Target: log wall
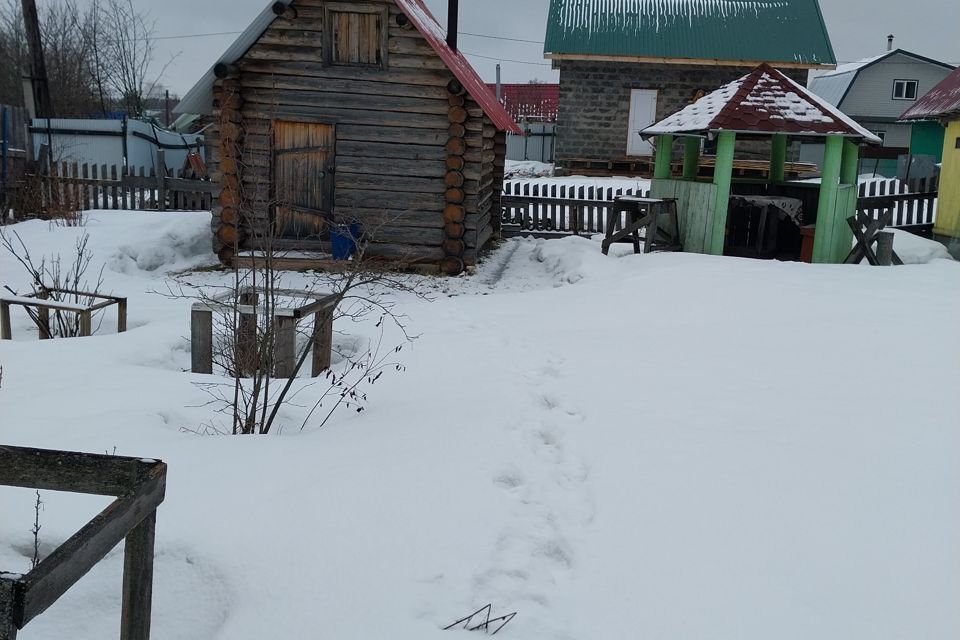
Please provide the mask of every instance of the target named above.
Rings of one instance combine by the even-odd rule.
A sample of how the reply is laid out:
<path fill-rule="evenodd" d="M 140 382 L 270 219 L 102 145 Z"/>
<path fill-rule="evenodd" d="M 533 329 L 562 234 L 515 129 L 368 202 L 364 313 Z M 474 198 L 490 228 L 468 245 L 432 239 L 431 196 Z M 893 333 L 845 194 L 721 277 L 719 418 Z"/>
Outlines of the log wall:
<path fill-rule="evenodd" d="M 272 192 L 272 121 L 287 120 L 333 124 L 335 128 L 334 218 L 362 223 L 370 241 L 369 254 L 438 264 L 447 273 L 455 274 L 476 262 L 478 252 L 496 232 L 498 223 L 491 214 L 499 199 L 506 140 L 429 45 L 391 0 L 371 0 L 354 4 L 387 9 L 387 53 L 382 65 L 324 65 L 325 0 L 295 0 L 292 6 L 297 16 L 279 18 L 234 66 L 222 67 L 223 76 L 215 85 L 213 126 L 208 130 L 207 142 L 214 172 L 222 187 L 213 216 L 217 250 L 227 259 L 232 245 L 242 246 L 252 235 L 243 228 L 268 220 L 277 195 Z"/>

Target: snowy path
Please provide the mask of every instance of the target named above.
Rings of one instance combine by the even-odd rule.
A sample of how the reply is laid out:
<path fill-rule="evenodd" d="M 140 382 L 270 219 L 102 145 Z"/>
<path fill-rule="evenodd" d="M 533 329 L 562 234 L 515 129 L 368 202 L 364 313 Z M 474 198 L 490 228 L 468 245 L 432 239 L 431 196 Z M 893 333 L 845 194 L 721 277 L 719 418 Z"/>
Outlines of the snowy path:
<path fill-rule="evenodd" d="M 439 629 L 485 604 L 518 617 L 497 637 L 545 640 L 634 637 L 727 640 L 945 639 L 960 636 L 960 428 L 952 400 L 960 383 L 960 264 L 943 261 L 894 269 L 793 265 L 687 255 L 601 256 L 596 242 L 582 238 L 507 241 L 471 277 L 431 281 L 435 302 L 403 297 L 398 302 L 420 339 L 404 354 L 405 374 L 389 376 L 371 390 L 367 412 L 341 415 L 323 429 L 297 430 L 306 409 L 290 407 L 286 433 L 264 438 L 201 437 L 187 432 L 212 419 L 189 368 L 188 303 L 149 293 L 164 288 L 165 272 L 206 263 L 207 215 L 97 214 L 88 228 L 97 259 L 106 263 L 107 288 L 130 296 L 130 332 L 79 340 L 38 342 L 24 314 L 14 316 L 15 342 L 0 344 L 0 443 L 162 457 L 170 466 L 170 487 L 158 519 L 155 636 L 166 640 L 292 638 L 423 640 L 474 636 Z M 116 550 L 74 591 L 20 634 L 26 640 L 92 640 L 116 635 L 122 550 Z M 0 489 L 0 569 L 23 570 L 31 547 L 32 493 Z M 46 494 L 42 536 L 48 549 L 104 506 L 104 499 Z M 17 226 L 36 255 L 68 251 L 78 231 L 31 223 Z M 376 335 L 374 326 L 343 326 L 338 340 L 361 340 Z M 25 282 L 12 261 L 0 256 L 2 279 L 17 288 Z M 190 279 L 209 286 L 222 276 L 201 272 Z"/>

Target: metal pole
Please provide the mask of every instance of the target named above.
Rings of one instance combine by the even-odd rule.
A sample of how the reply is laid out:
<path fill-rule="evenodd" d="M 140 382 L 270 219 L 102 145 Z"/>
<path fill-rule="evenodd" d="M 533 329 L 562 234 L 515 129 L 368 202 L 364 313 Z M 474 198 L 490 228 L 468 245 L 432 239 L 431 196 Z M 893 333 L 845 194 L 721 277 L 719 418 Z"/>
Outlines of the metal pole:
<path fill-rule="evenodd" d="M 501 66 L 499 62 L 496 66 L 496 97 L 498 102 L 500 102 L 502 98 L 501 72 Z"/>
<path fill-rule="evenodd" d="M 7 181 L 8 161 L 9 135 L 9 124 L 8 119 L 9 107 L 4 106 L 2 110 L 2 174 L 0 174 L 0 183 L 5 191 Z"/>

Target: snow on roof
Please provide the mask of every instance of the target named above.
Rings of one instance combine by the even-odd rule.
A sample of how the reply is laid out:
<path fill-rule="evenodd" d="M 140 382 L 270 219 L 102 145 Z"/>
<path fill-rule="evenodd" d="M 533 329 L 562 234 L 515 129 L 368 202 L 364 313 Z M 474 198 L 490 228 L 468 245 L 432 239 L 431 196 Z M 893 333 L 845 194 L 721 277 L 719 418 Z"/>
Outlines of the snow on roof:
<path fill-rule="evenodd" d="M 774 61 L 812 67 L 835 65 L 835 57 L 817 0 L 551 0 L 544 51 L 553 55 L 616 56 L 744 61 Z"/>
<path fill-rule="evenodd" d="M 720 88 L 674 114 L 644 130 L 643 135 L 683 133 L 690 134 L 725 131 L 771 135 L 775 133 L 785 133 L 795 136 L 815 136 L 840 135 L 879 144 L 879 139 L 833 106 L 770 66 L 763 64 L 747 75 Z"/>
<path fill-rule="evenodd" d="M 902 115 L 901 120 L 919 120 L 939 117 L 956 114 L 960 114 L 960 68 L 956 69 L 930 91 L 922 97 L 909 109 Z"/>
<path fill-rule="evenodd" d="M 415 27 L 424 37 L 453 74 L 498 129 L 518 134 L 522 131 L 490 91 L 461 51 L 451 49 L 446 41 L 446 33 L 425 5 L 422 0 L 395 0 L 396 4 L 407 16 Z M 219 59 L 218 63 L 232 64 L 244 56 L 251 46 L 255 44 L 278 16 L 271 10 L 275 2 L 271 2 L 247 28 Z M 214 74 L 212 66 L 195 86 L 190 89 L 175 109 L 176 113 L 208 114 L 212 111 Z M 280 0 L 288 6 L 294 0 Z"/>

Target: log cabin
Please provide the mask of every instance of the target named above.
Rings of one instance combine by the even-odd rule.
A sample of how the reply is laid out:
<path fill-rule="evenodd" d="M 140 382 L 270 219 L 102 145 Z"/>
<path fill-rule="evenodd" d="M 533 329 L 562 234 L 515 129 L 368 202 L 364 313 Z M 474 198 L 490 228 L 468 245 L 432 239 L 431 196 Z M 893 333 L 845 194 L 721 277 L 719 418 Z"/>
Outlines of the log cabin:
<path fill-rule="evenodd" d="M 479 251 L 497 233 L 507 134 L 521 131 L 457 47 L 457 0 L 450 0 L 446 33 L 421 0 L 281 0 L 268 6 L 177 106 L 178 112 L 204 115 L 208 166 L 221 188 L 211 215 L 215 250 L 226 265 L 241 251 L 270 249 L 330 253 L 332 234 L 351 224 L 363 234 L 367 256 L 433 266 L 452 276 L 475 264 Z"/>

